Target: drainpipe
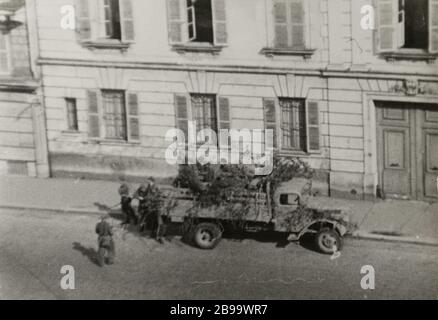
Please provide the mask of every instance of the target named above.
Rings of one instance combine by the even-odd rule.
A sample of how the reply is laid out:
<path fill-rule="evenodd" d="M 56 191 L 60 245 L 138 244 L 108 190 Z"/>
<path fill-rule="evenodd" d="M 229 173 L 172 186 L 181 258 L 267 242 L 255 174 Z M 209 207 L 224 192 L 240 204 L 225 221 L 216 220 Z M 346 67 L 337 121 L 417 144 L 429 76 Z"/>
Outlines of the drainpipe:
<path fill-rule="evenodd" d="M 37 177 L 44 178 L 50 177 L 50 169 L 48 151 L 48 143 L 46 125 L 46 121 L 44 103 L 44 97 L 42 85 L 42 77 L 41 68 L 36 64 L 39 57 L 39 44 L 36 1 L 34 0 L 26 0 L 25 5 L 27 29 L 27 33 L 29 46 L 29 52 L 31 69 L 33 78 L 39 83 L 39 85 L 29 103 L 31 104 L 35 150 L 36 166 L 36 173 Z"/>

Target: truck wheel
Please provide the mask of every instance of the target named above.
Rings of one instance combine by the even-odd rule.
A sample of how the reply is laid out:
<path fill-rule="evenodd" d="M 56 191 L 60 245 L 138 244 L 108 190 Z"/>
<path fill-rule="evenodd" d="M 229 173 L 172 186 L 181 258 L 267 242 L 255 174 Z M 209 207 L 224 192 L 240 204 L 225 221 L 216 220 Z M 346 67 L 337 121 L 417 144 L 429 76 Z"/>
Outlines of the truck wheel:
<path fill-rule="evenodd" d="M 210 223 L 206 222 L 207 223 L 201 223 L 196 226 L 194 232 L 194 241 L 197 246 L 202 249 L 212 249 L 220 242 L 222 234 L 221 230 L 218 225 L 214 223 Z"/>
<path fill-rule="evenodd" d="M 318 249 L 323 253 L 328 254 L 332 254 L 336 251 L 340 251 L 342 249 L 342 245 L 343 245 L 341 236 L 334 230 L 326 228 L 324 228 L 317 233 L 315 238 Z"/>

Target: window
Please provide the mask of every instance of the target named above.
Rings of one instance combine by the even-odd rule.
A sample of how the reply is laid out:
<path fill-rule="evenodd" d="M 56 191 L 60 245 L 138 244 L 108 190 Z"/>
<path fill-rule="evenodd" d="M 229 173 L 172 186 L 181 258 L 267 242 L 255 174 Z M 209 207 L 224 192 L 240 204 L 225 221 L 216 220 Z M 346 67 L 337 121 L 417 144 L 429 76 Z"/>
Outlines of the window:
<path fill-rule="evenodd" d="M 67 98 L 65 99 L 66 103 L 67 123 L 67 129 L 70 131 L 78 131 L 77 106 L 76 108 L 76 99 L 72 98 Z"/>
<path fill-rule="evenodd" d="M 127 46 L 124 44 L 134 41 L 134 22 L 133 15 L 132 0 L 100 0 L 96 1 L 80 0 L 76 0 L 76 21 L 78 38 L 84 45 L 95 46 Z"/>
<path fill-rule="evenodd" d="M 392 52 L 401 49 L 415 49 L 434 53 L 438 52 L 438 0 L 379 0 L 378 4 L 379 42 L 379 48 L 381 52 Z"/>
<path fill-rule="evenodd" d="M 303 100 L 295 99 L 284 99 L 280 99 L 281 119 L 282 145 L 283 149 L 290 149 L 303 151 L 306 150 L 306 136 L 305 113 L 305 106 Z"/>
<path fill-rule="evenodd" d="M 192 118 L 196 123 L 196 131 L 197 133 L 203 129 L 210 129 L 217 133 L 218 131 L 217 119 L 216 98 L 214 95 L 205 95 L 193 94 L 191 96 L 192 114 Z M 203 144 L 206 142 L 206 138 L 201 138 L 196 142 L 199 144 Z M 217 140 L 213 143 L 217 144 Z"/>
<path fill-rule="evenodd" d="M 188 120 L 196 121 L 196 131 L 198 132 L 203 129 L 209 128 L 218 133 L 220 129 L 230 129 L 231 121 L 229 99 L 225 97 L 218 97 L 214 95 L 195 94 L 187 95 L 178 95 L 175 96 L 175 103 L 176 123 L 177 127 L 185 133 L 187 143 L 188 139 Z M 205 141 L 196 141 L 201 144 L 205 143 Z M 229 145 L 229 139 L 224 143 Z"/>
<path fill-rule="evenodd" d="M 296 194 L 280 194 L 280 205 L 298 205 L 299 203 L 299 196 Z"/>
<path fill-rule="evenodd" d="M 198 132 L 203 129 L 209 128 L 216 132 L 217 132 L 217 113 L 216 109 L 215 96 L 209 95 L 200 95 L 194 94 L 191 98 L 192 105 L 193 119 L 196 123 L 197 128 L 196 128 Z"/>
<path fill-rule="evenodd" d="M 195 42 L 202 42 L 213 43 L 213 28 L 212 11 L 211 0 L 187 0 L 187 8 L 188 26 L 189 40 Z"/>
<path fill-rule="evenodd" d="M 104 38 L 109 39 L 116 39 L 121 40 L 121 28 L 120 19 L 119 0 L 103 0 L 103 8 L 102 16 L 103 26 L 102 30 L 104 33 Z"/>
<path fill-rule="evenodd" d="M 404 15 L 404 48 L 415 48 L 428 49 L 428 0 L 399 0 L 399 8 L 400 12 L 399 21 Z"/>
<path fill-rule="evenodd" d="M 306 30 L 310 29 L 309 20 L 306 15 L 309 11 L 309 1 L 299 0 L 266 0 L 272 9 L 268 17 L 268 40 L 267 47 L 262 48 L 261 53 L 271 57 L 277 55 L 289 55 L 300 56 L 306 59 L 310 58 L 316 50 L 309 47 L 310 39 L 310 33 Z"/>
<path fill-rule="evenodd" d="M 305 45 L 304 24 L 304 9 L 302 0 L 273 0 L 274 35 L 274 47 L 279 48 L 285 48 L 304 49 Z"/>
<path fill-rule="evenodd" d="M 226 0 L 167 0 L 168 6 L 169 40 L 171 44 L 186 44 L 190 42 L 197 43 L 202 43 L 216 45 L 224 45 L 227 41 L 226 14 Z"/>
<path fill-rule="evenodd" d="M 10 60 L 8 40 L 8 35 L 3 33 L 4 32 L 0 32 L 0 73 L 9 73 L 10 69 Z"/>
<path fill-rule="evenodd" d="M 320 152 L 319 106 L 317 101 L 305 101 L 304 99 L 286 98 L 263 98 L 265 129 L 271 129 L 274 133 L 274 148 L 278 148 L 278 144 L 281 151 L 290 152 L 296 151 L 301 152 L 305 151 L 309 153 Z M 277 105 L 280 119 L 277 126 Z"/>
<path fill-rule="evenodd" d="M 120 91 L 102 91 L 103 103 L 103 108 L 105 128 L 105 138 L 110 139 L 119 139 L 126 140 L 127 136 L 126 114 L 124 97 L 124 93 Z"/>
<path fill-rule="evenodd" d="M 111 140 L 132 141 L 136 142 L 140 140 L 140 126 L 139 119 L 138 96 L 136 93 L 113 90 L 88 90 L 88 112 L 89 138 L 102 138 Z"/>

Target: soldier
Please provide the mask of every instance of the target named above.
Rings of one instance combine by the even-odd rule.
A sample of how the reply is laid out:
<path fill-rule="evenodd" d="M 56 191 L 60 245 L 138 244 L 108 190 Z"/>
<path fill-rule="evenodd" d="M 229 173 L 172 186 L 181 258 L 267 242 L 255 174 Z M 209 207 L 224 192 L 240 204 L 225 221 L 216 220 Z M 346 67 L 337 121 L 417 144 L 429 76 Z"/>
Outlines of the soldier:
<path fill-rule="evenodd" d="M 162 194 L 158 187 L 155 185 L 155 181 L 153 177 L 148 178 L 148 185 L 147 189 L 146 202 L 147 209 L 153 225 L 153 229 L 152 233 L 155 238 L 158 242 L 163 243 L 163 238 L 165 231 L 165 225 L 161 214 L 162 210 L 163 203 Z"/>
<path fill-rule="evenodd" d="M 131 205 L 132 198 L 129 194 L 129 189 L 128 185 L 124 183 L 120 186 L 119 190 L 118 190 L 121 197 L 121 205 L 122 211 L 125 215 L 125 220 L 122 224 L 122 225 L 131 223 L 132 221 L 136 226 L 138 222 L 137 217 Z"/>
<path fill-rule="evenodd" d="M 100 222 L 96 226 L 95 231 L 98 235 L 98 262 L 99 266 L 103 267 L 105 260 L 105 254 L 107 254 L 107 261 L 106 259 L 107 264 L 113 264 L 115 256 L 115 247 L 114 242 L 112 236 L 113 234 L 111 225 L 107 221 L 109 217 L 108 215 L 103 215 Z"/>
<path fill-rule="evenodd" d="M 147 219 L 148 214 L 146 201 L 147 189 L 145 185 L 141 184 L 135 193 L 133 197 L 139 201 L 138 211 L 140 218 L 139 226 L 139 230 L 140 232 L 144 230 L 146 225 Z"/>

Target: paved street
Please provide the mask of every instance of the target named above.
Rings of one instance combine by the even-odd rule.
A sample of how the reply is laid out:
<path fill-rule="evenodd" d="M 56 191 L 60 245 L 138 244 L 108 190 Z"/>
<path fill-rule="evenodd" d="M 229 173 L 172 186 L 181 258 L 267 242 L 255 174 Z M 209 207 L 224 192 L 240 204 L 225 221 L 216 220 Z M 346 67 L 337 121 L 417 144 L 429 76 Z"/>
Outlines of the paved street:
<path fill-rule="evenodd" d="M 115 265 L 99 268 L 95 262 L 96 237 L 93 229 L 98 220 L 96 215 L 60 214 L 23 210 L 0 210 L 0 299 L 113 299 L 117 298 L 136 299 L 306 299 L 318 298 L 337 299 L 370 299 L 419 298 L 438 299 L 438 247 L 347 239 L 344 250 L 339 258 L 333 259 L 302 246 L 291 244 L 285 247 L 278 246 L 275 239 L 255 238 L 242 240 L 224 239 L 214 251 L 203 251 L 184 244 L 178 236 L 162 245 L 150 239 L 117 227 L 115 236 L 117 255 Z M 360 270 L 363 265 L 373 265 L 376 273 L 376 290 L 363 290 L 360 286 L 361 275 Z M 75 290 L 62 290 L 60 286 L 61 275 L 60 270 L 63 265 L 72 265 L 75 270 Z M 118 220 L 111 220 L 117 226 Z"/>

